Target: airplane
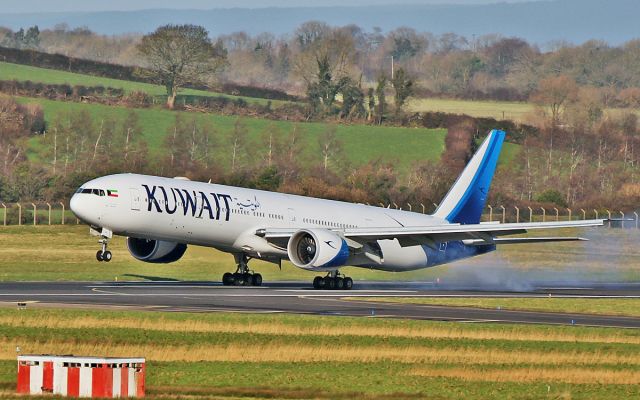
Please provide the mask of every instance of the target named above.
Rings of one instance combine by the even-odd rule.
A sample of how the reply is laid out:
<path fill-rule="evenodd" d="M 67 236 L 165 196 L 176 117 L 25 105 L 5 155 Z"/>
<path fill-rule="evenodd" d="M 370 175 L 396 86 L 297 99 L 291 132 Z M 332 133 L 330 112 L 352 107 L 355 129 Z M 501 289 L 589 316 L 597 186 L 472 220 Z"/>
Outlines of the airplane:
<path fill-rule="evenodd" d="M 281 265 L 282 260 L 288 260 L 300 269 L 327 274 L 315 276 L 312 286 L 317 289 L 352 289 L 354 280 L 340 273 L 341 268 L 349 266 L 396 272 L 426 268 L 495 251 L 497 245 L 587 240 L 579 237 L 502 237 L 539 229 L 598 226 L 604 223 L 603 219 L 572 221 L 513 223 L 484 223 L 480 221 L 505 135 L 504 131 L 492 130 L 471 159 L 433 214 L 429 215 L 408 211 L 194 181 L 184 178 L 169 178 L 127 173 L 100 177 L 83 184 L 70 199 L 70 208 L 78 218 L 90 226 L 90 233 L 99 237 L 100 250 L 96 254 L 96 260 L 108 262 L 113 258 L 107 244 L 114 235 L 125 236 L 129 252 L 135 259 L 149 263 L 170 263 L 181 259 L 189 245 L 210 247 L 233 254 L 237 270 L 223 274 L 223 285 L 261 286 L 263 276 L 250 270 L 248 264 L 251 259 L 260 259 Z"/>

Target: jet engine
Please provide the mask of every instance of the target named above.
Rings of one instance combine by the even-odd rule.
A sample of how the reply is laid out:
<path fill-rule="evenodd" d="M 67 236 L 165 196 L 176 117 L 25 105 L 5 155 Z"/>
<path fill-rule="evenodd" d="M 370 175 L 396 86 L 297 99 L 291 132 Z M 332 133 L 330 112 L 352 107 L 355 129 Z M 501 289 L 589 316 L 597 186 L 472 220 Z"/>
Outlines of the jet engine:
<path fill-rule="evenodd" d="M 345 265 L 350 254 L 348 245 L 345 240 L 333 232 L 325 229 L 304 229 L 297 232 L 290 238 L 287 246 L 287 250 L 290 261 L 299 268 L 310 270 L 331 270 Z"/>
<path fill-rule="evenodd" d="M 184 254 L 187 248 L 187 244 L 181 244 L 172 242 L 128 237 L 127 240 L 127 246 L 131 255 L 138 260 L 150 263 L 170 263 L 179 260 Z"/>

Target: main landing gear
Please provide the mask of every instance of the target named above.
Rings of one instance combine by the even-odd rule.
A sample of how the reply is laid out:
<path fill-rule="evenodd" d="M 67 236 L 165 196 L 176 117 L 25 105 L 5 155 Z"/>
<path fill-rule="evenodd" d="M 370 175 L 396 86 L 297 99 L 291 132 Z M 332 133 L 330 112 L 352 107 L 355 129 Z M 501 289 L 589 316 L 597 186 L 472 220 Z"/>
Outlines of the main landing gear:
<path fill-rule="evenodd" d="M 99 241 L 98 242 L 101 246 L 101 250 L 97 250 L 96 257 L 97 261 L 102 262 L 102 261 L 107 262 L 111 261 L 112 259 L 112 253 L 109 251 L 107 249 L 109 238 L 106 236 L 101 236 Z"/>
<path fill-rule="evenodd" d="M 248 265 L 249 257 L 243 253 L 239 255 L 234 255 L 237 263 L 237 269 L 235 273 L 228 272 L 223 275 L 222 283 L 226 286 L 262 286 L 262 276 L 258 273 L 253 273 L 249 270 Z"/>
<path fill-rule="evenodd" d="M 337 290 L 351 290 L 353 286 L 353 282 L 352 278 L 344 276 L 340 276 L 339 271 L 331 271 L 326 277 L 316 276 L 313 281 L 313 285 L 314 289 Z"/>

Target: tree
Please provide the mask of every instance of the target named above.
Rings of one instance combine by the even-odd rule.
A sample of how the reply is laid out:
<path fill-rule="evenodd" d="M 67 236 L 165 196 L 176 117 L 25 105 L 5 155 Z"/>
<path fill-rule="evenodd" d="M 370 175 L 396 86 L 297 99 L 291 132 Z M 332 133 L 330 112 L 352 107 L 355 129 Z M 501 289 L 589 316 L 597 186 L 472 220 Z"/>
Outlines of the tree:
<path fill-rule="evenodd" d="M 343 84 L 341 88 L 342 100 L 342 105 L 340 113 L 340 117 L 349 119 L 354 118 L 364 117 L 366 113 L 364 106 L 364 94 L 359 84 L 357 84 L 350 79 L 348 79 L 345 84 Z"/>
<path fill-rule="evenodd" d="M 374 112 L 376 103 L 375 102 L 375 96 L 374 94 L 375 92 L 373 88 L 369 88 L 368 91 L 368 104 L 367 117 L 368 121 L 371 121 L 373 117 Z"/>
<path fill-rule="evenodd" d="M 555 133 L 560 127 L 563 115 L 567 105 L 576 102 L 578 95 L 578 87 L 575 81 L 571 78 L 565 75 L 547 78 L 540 81 L 537 92 L 532 97 L 533 102 L 543 107 L 547 107 L 549 115 L 551 127 L 548 131 L 548 138 L 549 148 L 547 162 L 547 177 L 551 176 L 553 158 L 554 140 Z"/>
<path fill-rule="evenodd" d="M 387 78 L 382 73 L 378 78 L 375 92 L 378 99 L 378 104 L 376 108 L 376 123 L 381 124 L 384 117 L 384 113 L 386 109 L 385 90 L 387 82 Z"/>
<path fill-rule="evenodd" d="M 342 142 L 337 138 L 336 131 L 336 127 L 333 125 L 327 125 L 326 129 L 323 132 L 318 138 L 318 142 L 320 146 L 322 161 L 323 172 L 326 175 L 330 166 L 335 165 L 337 170 L 340 168 L 343 161 L 343 151 Z"/>
<path fill-rule="evenodd" d="M 396 115 L 399 115 L 404 104 L 406 100 L 413 92 L 413 80 L 408 77 L 405 72 L 403 68 L 399 68 L 395 73 L 391 81 L 393 87 L 395 91 L 394 97 L 396 110 Z"/>
<path fill-rule="evenodd" d="M 40 33 L 39 29 L 37 25 L 29 28 L 26 33 L 24 37 L 23 44 L 24 48 L 31 49 L 38 49 L 40 45 Z"/>
<path fill-rule="evenodd" d="M 309 82 L 307 89 L 307 95 L 315 113 L 329 113 L 337 95 L 348 82 L 346 77 L 337 81 L 333 78 L 331 67 L 328 56 L 324 56 L 316 60 L 317 64 L 317 74 L 315 82 Z"/>
<path fill-rule="evenodd" d="M 578 94 L 578 87 L 575 81 L 571 78 L 565 75 L 543 79 L 539 83 L 538 88 L 532 97 L 532 101 L 540 106 L 547 107 L 550 114 L 551 124 L 553 128 L 558 127 L 561 122 L 562 115 L 567 105 L 577 100 Z"/>
<path fill-rule="evenodd" d="M 406 27 L 401 27 L 388 34 L 387 47 L 390 47 L 390 55 L 394 57 L 396 61 L 403 61 L 414 57 L 428 47 L 428 41 L 424 34 L 417 33 L 414 29 Z"/>
<path fill-rule="evenodd" d="M 213 44 L 208 36 L 208 31 L 203 27 L 189 24 L 183 25 L 173 25 L 169 24 L 158 28 L 155 32 L 144 36 L 138 46 L 138 50 L 146 59 L 149 65 L 151 78 L 166 87 L 167 95 L 167 106 L 173 109 L 178 90 L 187 83 L 204 82 L 206 77 L 220 69 L 226 59 L 226 55 L 220 43 Z"/>
<path fill-rule="evenodd" d="M 251 158 L 249 154 L 250 148 L 248 141 L 248 129 L 244 121 L 239 118 L 235 121 L 232 132 L 228 139 L 228 143 L 230 147 L 231 163 L 231 173 L 234 174 L 239 167 L 247 160 Z"/>

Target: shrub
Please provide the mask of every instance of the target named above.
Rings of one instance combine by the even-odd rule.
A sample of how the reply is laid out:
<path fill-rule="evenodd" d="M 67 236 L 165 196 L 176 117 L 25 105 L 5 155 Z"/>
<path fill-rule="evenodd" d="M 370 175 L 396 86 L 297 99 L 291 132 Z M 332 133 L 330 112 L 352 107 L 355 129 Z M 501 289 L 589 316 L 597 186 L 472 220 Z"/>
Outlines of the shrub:
<path fill-rule="evenodd" d="M 139 91 L 132 92 L 124 98 L 124 102 L 131 107 L 142 108 L 149 107 L 153 101 L 152 97 L 145 92 Z"/>
<path fill-rule="evenodd" d="M 536 196 L 535 200 L 542 203 L 551 203 L 561 207 L 567 207 L 567 204 L 562 194 L 558 191 L 554 189 L 548 189 Z"/>

